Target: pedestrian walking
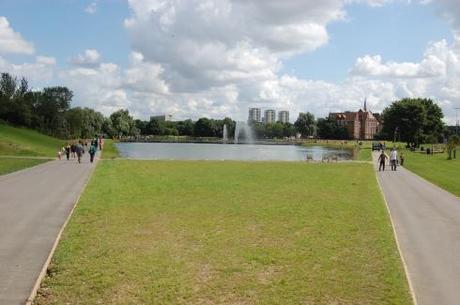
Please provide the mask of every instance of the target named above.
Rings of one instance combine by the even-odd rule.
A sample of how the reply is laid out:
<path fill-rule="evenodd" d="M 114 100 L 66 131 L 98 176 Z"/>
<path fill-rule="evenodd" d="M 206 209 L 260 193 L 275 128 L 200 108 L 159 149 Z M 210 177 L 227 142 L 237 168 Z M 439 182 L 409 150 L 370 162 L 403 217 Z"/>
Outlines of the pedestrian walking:
<path fill-rule="evenodd" d="M 99 138 L 99 149 L 102 151 L 104 143 L 104 138 L 105 137 L 101 136 Z"/>
<path fill-rule="evenodd" d="M 78 159 L 78 163 L 81 163 L 81 158 L 84 152 L 84 149 L 82 145 L 81 144 L 77 144 L 75 148 L 77 157 Z"/>
<path fill-rule="evenodd" d="M 76 146 L 78 146 L 74 143 L 73 142 L 70 146 L 70 147 L 71 156 L 74 160 L 76 156 Z"/>
<path fill-rule="evenodd" d="M 396 171 L 397 167 L 397 161 L 398 159 L 397 152 L 396 148 L 393 148 L 390 154 L 390 159 L 391 169 L 392 171 Z"/>
<path fill-rule="evenodd" d="M 69 160 L 70 158 L 71 151 L 71 147 L 68 143 L 65 147 L 65 149 L 66 159 Z"/>
<path fill-rule="evenodd" d="M 90 158 L 90 162 L 93 163 L 95 154 L 96 152 L 96 147 L 93 145 L 91 145 L 89 150 Z"/>
<path fill-rule="evenodd" d="M 385 162 L 388 157 L 385 153 L 384 150 L 382 150 L 380 155 L 378 159 L 379 165 L 379 171 L 385 171 Z"/>
<path fill-rule="evenodd" d="M 405 159 L 403 153 L 401 153 L 400 156 L 400 165 L 403 166 L 404 165 L 404 161 Z"/>

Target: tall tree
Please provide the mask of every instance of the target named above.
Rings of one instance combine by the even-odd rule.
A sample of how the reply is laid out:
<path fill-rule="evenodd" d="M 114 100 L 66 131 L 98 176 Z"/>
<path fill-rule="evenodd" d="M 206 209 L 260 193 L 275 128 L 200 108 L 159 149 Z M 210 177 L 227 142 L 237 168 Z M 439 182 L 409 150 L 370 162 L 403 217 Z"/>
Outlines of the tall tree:
<path fill-rule="evenodd" d="M 342 140 L 349 139 L 349 135 L 345 127 L 341 126 L 338 125 L 335 120 L 333 120 L 329 118 L 319 118 L 317 124 L 317 136 L 323 139 L 333 139 Z"/>
<path fill-rule="evenodd" d="M 151 117 L 150 120 L 147 125 L 147 133 L 150 135 L 163 135 L 165 130 L 164 122 L 157 119 L 153 117 Z"/>
<path fill-rule="evenodd" d="M 442 121 L 443 116 L 442 111 L 439 106 L 429 99 L 413 98 L 407 98 L 394 102 L 383 111 L 383 117 L 384 123 L 382 131 L 382 135 L 388 139 L 395 139 L 400 140 L 412 145 L 417 145 L 424 142 L 426 139 L 435 137 L 438 138 L 442 135 L 444 124 Z"/>
<path fill-rule="evenodd" d="M 132 130 L 135 126 L 135 124 L 134 119 L 130 116 L 129 111 L 124 109 L 121 109 L 111 114 L 110 117 L 112 123 L 112 127 L 117 137 L 118 136 L 119 137 L 132 134 Z"/>
<path fill-rule="evenodd" d="M 206 118 L 201 118 L 195 123 L 194 134 L 195 136 L 200 137 L 213 137 L 215 136 L 214 129 L 214 124 L 213 120 Z"/>
<path fill-rule="evenodd" d="M 306 113 L 299 113 L 299 116 L 294 124 L 298 132 L 301 133 L 303 137 L 312 136 L 313 136 L 315 131 L 316 125 L 316 121 L 314 115 L 308 112 Z"/>
<path fill-rule="evenodd" d="M 192 120 L 188 119 L 187 120 L 181 121 L 177 123 L 177 128 L 180 135 L 187 136 L 192 136 L 194 131 L 194 124 Z"/>

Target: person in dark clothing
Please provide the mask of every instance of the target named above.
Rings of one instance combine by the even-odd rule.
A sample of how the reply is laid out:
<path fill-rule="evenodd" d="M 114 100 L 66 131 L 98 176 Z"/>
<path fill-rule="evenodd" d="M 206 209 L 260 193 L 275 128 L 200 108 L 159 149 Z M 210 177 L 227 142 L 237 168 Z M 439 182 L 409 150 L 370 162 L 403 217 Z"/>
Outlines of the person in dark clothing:
<path fill-rule="evenodd" d="M 401 152 L 400 157 L 400 165 L 403 166 L 404 164 L 404 156 Z"/>
<path fill-rule="evenodd" d="M 76 150 L 76 154 L 78 159 L 78 162 L 81 163 L 81 158 L 84 152 L 84 149 L 82 145 L 81 144 L 77 144 L 75 150 Z"/>
<path fill-rule="evenodd" d="M 379 171 L 381 171 L 381 170 L 385 171 L 385 162 L 388 157 L 385 153 L 383 149 L 378 159 L 379 165 Z"/>
<path fill-rule="evenodd" d="M 77 145 L 75 144 L 71 144 L 70 149 L 71 153 L 71 157 L 74 158 L 76 157 L 76 149 Z"/>
<path fill-rule="evenodd" d="M 71 147 L 70 145 L 66 145 L 65 148 L 66 159 L 68 160 L 70 159 Z"/>
<path fill-rule="evenodd" d="M 90 158 L 90 162 L 93 163 L 95 154 L 96 152 L 96 147 L 93 145 L 92 144 L 89 150 Z"/>

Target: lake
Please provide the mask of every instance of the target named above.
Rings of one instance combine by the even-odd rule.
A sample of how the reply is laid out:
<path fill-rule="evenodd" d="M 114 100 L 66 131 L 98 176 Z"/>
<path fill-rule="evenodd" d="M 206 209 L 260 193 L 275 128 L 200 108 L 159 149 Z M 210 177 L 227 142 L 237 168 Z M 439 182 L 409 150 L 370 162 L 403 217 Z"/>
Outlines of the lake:
<path fill-rule="evenodd" d="M 136 159 L 167 160 L 233 160 L 256 161 L 303 161 L 307 159 L 307 156 L 314 161 L 320 161 L 324 158 L 331 158 L 336 157 L 340 160 L 350 160 L 354 157 L 352 150 L 346 149 L 340 149 L 321 146 L 315 146 L 307 147 L 291 145 L 248 145 L 226 144 L 206 144 L 184 143 L 118 143 L 117 146 L 122 157 Z"/>

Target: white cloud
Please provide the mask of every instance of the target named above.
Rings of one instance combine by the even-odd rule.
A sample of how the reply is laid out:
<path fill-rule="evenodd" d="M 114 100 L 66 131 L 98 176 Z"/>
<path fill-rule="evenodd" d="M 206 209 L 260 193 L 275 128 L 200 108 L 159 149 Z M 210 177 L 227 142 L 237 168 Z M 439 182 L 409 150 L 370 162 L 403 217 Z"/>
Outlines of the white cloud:
<path fill-rule="evenodd" d="M 124 21 L 133 47 L 128 67 L 102 62 L 99 52 L 91 48 L 71 59 L 74 65 L 59 72 L 55 78 L 75 91 L 75 100 L 79 105 L 93 107 L 107 114 L 122 107 L 128 107 L 137 117 L 146 118 L 155 113 L 172 113 L 176 119 L 229 116 L 242 121 L 247 117 L 247 107 L 255 106 L 290 110 L 292 120 L 296 118 L 298 112 L 310 111 L 321 117 L 332 111 L 359 109 L 365 97 L 372 111 L 379 111 L 396 99 L 408 96 L 427 96 L 439 101 L 450 122 L 453 122 L 453 105 L 460 105 L 460 35 L 450 44 L 445 40 L 429 44 L 420 62 L 399 62 L 384 59 L 381 55 L 364 55 L 357 59 L 347 78 L 339 83 L 300 79 L 281 72 L 284 60 L 296 54 L 311 52 L 327 44 L 329 39 L 327 26 L 334 22 L 340 22 L 346 18 L 346 4 L 361 3 L 372 6 L 381 6 L 392 0 L 268 0 L 264 1 L 228 0 L 128 0 L 132 15 Z M 0 57 L 0 69 L 7 67 L 8 71 L 17 71 L 31 78 L 40 79 L 55 73 L 55 59 L 38 56 L 33 64 L 13 65 Z M 456 29 L 456 15 L 452 13 L 448 19 Z M 449 8 L 456 1 L 438 0 Z M 407 0 L 393 0 L 403 3 Z"/>
<path fill-rule="evenodd" d="M 0 72 L 7 72 L 13 75 L 29 79 L 35 83 L 39 84 L 43 86 L 51 83 L 55 76 L 56 70 L 56 62 L 53 57 L 37 56 L 35 62 L 18 64 L 14 64 L 10 62 L 6 59 L 0 56 Z"/>
<path fill-rule="evenodd" d="M 99 110 L 110 111 L 122 106 L 130 108 L 133 113 L 145 118 L 154 113 L 165 112 L 171 113 L 178 119 L 206 116 L 219 117 L 230 116 L 236 119 L 245 120 L 248 106 L 272 107 L 291 110 L 293 120 L 299 111 L 311 111 L 320 116 L 326 115 L 330 111 L 359 108 L 366 97 L 372 110 L 379 111 L 394 100 L 407 96 L 428 96 L 439 100 L 447 114 L 451 116 L 450 105 L 459 101 L 460 92 L 455 85 L 459 67 L 457 60 L 458 43 L 449 45 L 445 40 L 430 44 L 420 62 L 406 62 L 384 61 L 380 55 L 359 57 L 348 78 L 341 83 L 334 83 L 299 79 L 290 75 L 280 75 L 283 61 L 294 54 L 311 52 L 328 42 L 327 24 L 345 19 L 344 0 L 315 1 L 305 0 L 276 1 L 210 0 L 172 1 L 148 0 L 128 0 L 133 15 L 124 22 L 131 38 L 133 49 L 129 66 L 124 69 L 112 64 L 100 65 L 100 55 L 91 56 L 86 52 L 78 57 L 77 63 L 79 67 L 70 69 L 63 74 L 63 79 L 72 84 L 79 100 L 90 107 L 94 101 L 100 101 Z M 358 1 L 373 6 L 384 5 L 387 1 Z"/>
<path fill-rule="evenodd" d="M 93 66 L 99 64 L 100 62 L 101 57 L 98 51 L 94 49 L 86 49 L 83 54 L 78 55 L 72 59 L 72 63 L 75 65 L 84 66 Z"/>
<path fill-rule="evenodd" d="M 11 28 L 9 23 L 6 17 L 0 16 L 0 54 L 12 53 L 15 54 L 33 54 L 35 50 L 33 44 L 24 40 L 20 34 L 16 32 Z"/>
<path fill-rule="evenodd" d="M 97 10 L 97 3 L 95 2 L 90 3 L 85 9 L 85 12 L 89 14 L 95 14 Z"/>
<path fill-rule="evenodd" d="M 364 79 L 377 80 L 393 84 L 395 89 L 395 95 L 399 97 L 403 97 L 407 96 L 411 97 L 424 96 L 430 97 L 440 102 L 446 116 L 448 122 L 454 122 L 453 109 L 454 105 L 460 105 L 460 91 L 457 86 L 460 82 L 460 36 L 455 36 L 453 43 L 449 45 L 446 40 L 443 40 L 430 44 L 424 54 L 424 58 L 419 62 L 409 63 L 383 62 L 380 56 L 366 56 L 357 59 L 356 63 L 352 71 L 352 75 L 357 79 Z"/>

